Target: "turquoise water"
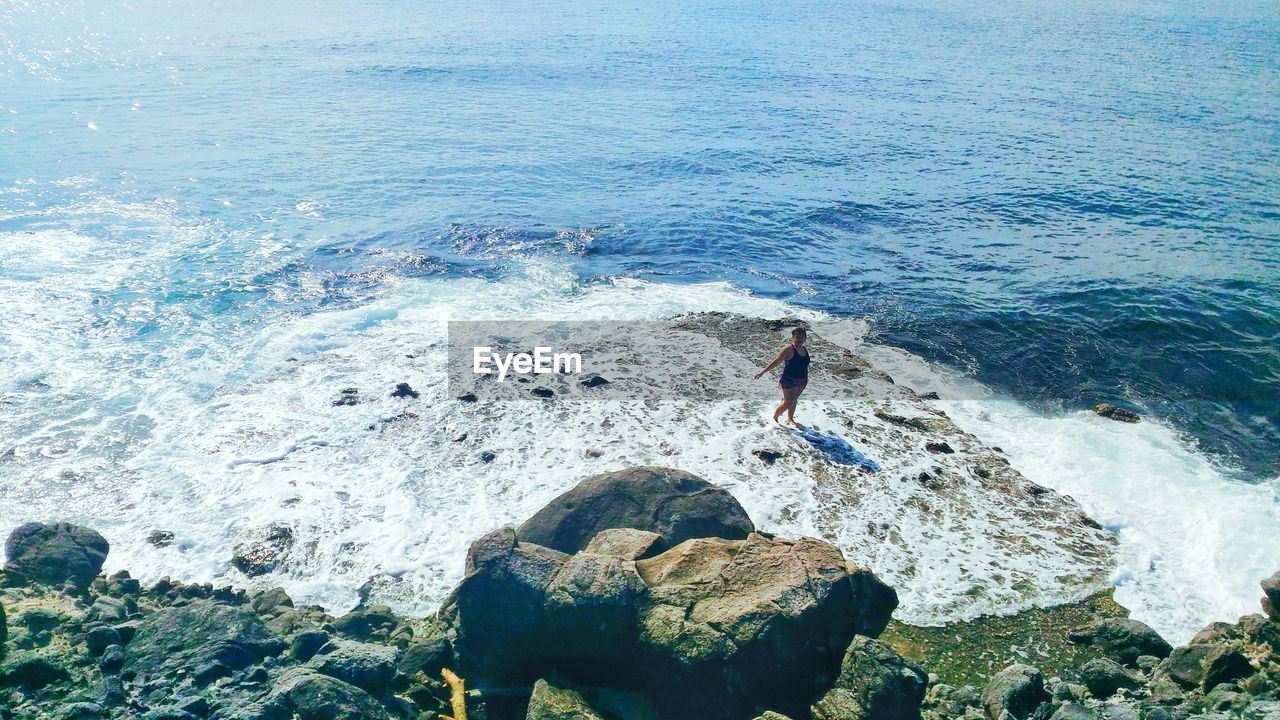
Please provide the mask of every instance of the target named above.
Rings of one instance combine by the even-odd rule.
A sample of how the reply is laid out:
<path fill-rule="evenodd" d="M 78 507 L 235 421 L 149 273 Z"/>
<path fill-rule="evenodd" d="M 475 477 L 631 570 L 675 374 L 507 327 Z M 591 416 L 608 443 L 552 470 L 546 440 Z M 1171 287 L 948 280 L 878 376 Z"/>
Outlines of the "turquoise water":
<path fill-rule="evenodd" d="M 659 284 L 691 310 L 706 282 L 869 324 L 872 338 L 973 378 L 1051 419 L 1105 401 L 1129 404 L 1176 433 L 1178 458 L 1190 453 L 1219 472 L 1211 482 L 1270 485 L 1280 470 L 1280 112 L 1280 3 L 1109 2 L 996 3 L 650 1 L 645 3 L 281 2 L 0 2 L 0 403 L 0 454 L 9 452 L 10 491 L 48 493 L 32 514 L 51 514 L 64 502 L 122 503 L 101 517 L 118 519 L 144 502 L 116 482 L 180 471 L 137 459 L 162 454 L 179 426 L 223 393 L 244 393 L 261 381 L 251 353 L 302 322 L 416 293 L 417 303 L 438 302 L 440 283 L 470 281 L 570 297 L 624 277 Z M 1145 468 L 1152 476 L 1183 471 L 1170 459 Z M 322 395 L 337 378 L 323 377 L 311 391 Z M 201 496 L 195 479 L 178 497 Z"/>

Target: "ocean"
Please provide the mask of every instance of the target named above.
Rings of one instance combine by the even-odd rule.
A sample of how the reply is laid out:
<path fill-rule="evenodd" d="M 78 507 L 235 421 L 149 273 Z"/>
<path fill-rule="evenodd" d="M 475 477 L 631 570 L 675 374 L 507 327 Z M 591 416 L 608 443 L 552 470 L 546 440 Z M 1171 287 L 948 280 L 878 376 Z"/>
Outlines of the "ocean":
<path fill-rule="evenodd" d="M 181 3 L 0 0 L 0 532 L 35 519 L 69 519 L 99 528 L 114 544 L 109 566 L 145 577 L 248 582 L 226 566 L 232 547 L 252 528 L 287 521 L 308 555 L 269 579 L 304 600 L 349 607 L 362 581 L 375 573 L 410 581 L 400 601 L 433 606 L 459 577 L 466 544 L 490 528 L 519 520 L 588 473 L 639 463 L 679 464 L 742 492 L 758 526 L 806 532 L 803 478 L 766 492 L 736 454 L 741 427 L 644 417 L 600 459 L 583 457 L 593 439 L 524 426 L 484 438 L 498 460 L 478 465 L 444 436 L 483 428 L 459 427 L 437 361 L 448 319 L 650 319 L 706 309 L 857 323 L 851 345 L 912 387 L 938 389 L 957 424 L 1004 450 L 1027 477 L 1072 496 L 1120 539 L 1116 597 L 1176 642 L 1210 621 L 1256 611 L 1257 582 L 1280 567 L 1280 251 L 1280 4 L 1273 2 L 825 2 L 390 2 L 385 0 Z M 393 407 L 384 396 L 347 410 L 330 402 L 346 386 L 374 395 L 401 380 L 427 392 L 418 414 L 434 432 L 368 433 Z M 1132 427 L 1098 418 L 1088 409 L 1104 400 L 1138 409 L 1145 421 Z M 178 542 L 160 550 L 144 540 L 157 527 L 174 531 Z M 911 621 L 941 622 L 954 617 L 903 607 Z M 960 615 L 1019 609 L 976 602 Z"/>

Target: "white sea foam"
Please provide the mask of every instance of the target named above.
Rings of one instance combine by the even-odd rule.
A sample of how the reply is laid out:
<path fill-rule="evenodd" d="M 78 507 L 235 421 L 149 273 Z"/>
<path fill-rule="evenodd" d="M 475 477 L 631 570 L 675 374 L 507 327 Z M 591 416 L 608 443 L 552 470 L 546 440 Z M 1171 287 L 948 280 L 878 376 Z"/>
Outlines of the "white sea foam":
<path fill-rule="evenodd" d="M 818 533 L 833 513 L 820 505 L 812 478 L 783 468 L 764 470 L 749 452 L 779 437 L 767 421 L 773 386 L 744 382 L 742 403 L 691 409 L 602 402 L 583 405 L 572 419 L 535 404 L 526 413 L 486 416 L 481 408 L 462 413 L 445 392 L 445 323 L 452 319 L 657 319 L 689 311 L 722 310 L 765 317 L 802 315 L 837 342 L 858 347 L 867 328 L 745 293 L 725 283 L 670 285 L 626 279 L 586 284 L 557 262 L 529 262 L 502 281 L 464 279 L 403 281 L 378 300 L 354 309 L 273 317 L 261 328 L 223 335 L 197 324 L 171 336 L 161 358 L 132 358 L 107 329 L 85 335 L 85 318 L 95 289 L 119 284 L 150 259 L 141 254 L 101 253 L 90 235 L 6 233 L 0 246 L 28 249 L 7 259 L 0 301 L 14 322 L 0 360 L 16 379 L 0 390 L 16 412 L 0 425 L 0 465 L 0 532 L 31 519 L 68 518 L 98 526 L 114 544 L 108 566 L 142 576 L 282 584 L 301 599 L 344 609 L 366 577 L 380 576 L 380 591 L 399 604 L 427 609 L 458 580 L 469 541 L 500 524 L 520 521 L 558 493 L 588 474 L 636 464 L 675 464 L 729 486 L 761 527 L 789 534 Z M 1176 641 L 1211 619 L 1230 619 L 1255 607 L 1256 581 L 1280 566 L 1280 555 L 1267 540 L 1279 528 L 1273 487 L 1234 483 L 1156 422 L 1127 427 L 1083 413 L 1049 418 L 889 348 L 871 345 L 859 349 L 907 384 L 944 393 L 942 406 L 961 427 L 1006 450 L 1016 467 L 1033 480 L 1072 495 L 1121 538 L 1117 598 Z M 921 558 L 868 554 L 861 515 L 834 535 L 849 549 L 903 583 L 904 617 L 921 622 L 1019 609 L 995 593 L 963 605 L 970 578 L 902 572 L 903 564 L 929 569 L 929 552 L 952 552 L 956 538 L 920 539 Z M 228 566 L 234 547 L 253 530 L 278 521 L 293 526 L 298 545 L 284 569 L 264 579 L 248 580 Z M 407 382 L 424 394 L 412 403 L 387 397 L 397 382 Z M 144 540 L 157 527 L 176 532 L 175 544 L 158 550 Z M 334 407 L 333 400 L 348 386 L 360 390 L 360 404 Z M 829 408 L 815 401 L 808 417 L 826 424 Z M 1058 568 L 1018 567 L 1019 571 L 1051 578 Z M 20 278 L 43 277 L 42 287 Z"/>

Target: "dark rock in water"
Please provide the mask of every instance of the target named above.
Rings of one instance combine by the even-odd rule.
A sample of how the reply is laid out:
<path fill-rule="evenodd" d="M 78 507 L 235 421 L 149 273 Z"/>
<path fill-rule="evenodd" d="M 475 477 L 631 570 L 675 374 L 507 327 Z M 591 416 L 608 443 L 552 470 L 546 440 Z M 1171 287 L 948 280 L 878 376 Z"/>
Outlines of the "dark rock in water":
<path fill-rule="evenodd" d="M 669 468 L 639 467 L 589 477 L 552 501 L 517 529 L 519 540 L 570 553 L 581 551 L 599 531 L 611 528 L 632 528 L 654 532 L 662 536 L 664 549 L 696 537 L 745 538 L 755 527 L 735 498 L 726 491 L 690 473 Z"/>
<path fill-rule="evenodd" d="M 603 716 L 591 707 L 581 693 L 573 690 L 555 687 L 540 678 L 534 685 L 527 712 L 526 720 L 606 720 Z"/>
<path fill-rule="evenodd" d="M 588 388 L 593 388 L 608 384 L 611 382 L 595 373 L 586 375 L 580 383 L 581 386 Z"/>
<path fill-rule="evenodd" d="M 32 650 L 14 652 L 0 667 L 0 687 L 17 687 L 29 691 L 36 691 L 56 683 L 67 682 L 71 677 L 67 668 L 52 658 L 39 655 Z"/>
<path fill-rule="evenodd" d="M 1091 643 L 1099 648 L 1109 657 L 1129 667 L 1136 667 L 1137 658 L 1142 655 L 1150 655 L 1161 658 L 1168 657 L 1173 648 L 1157 632 L 1142 622 L 1128 618 L 1106 618 L 1097 621 L 1086 628 L 1072 632 L 1070 637 L 1073 641 Z"/>
<path fill-rule="evenodd" d="M 10 585 L 33 583 L 59 588 L 70 585 L 75 592 L 84 592 L 100 571 L 109 551 L 109 542 L 95 530 L 68 523 L 28 523 L 17 528 L 8 537 L 5 550 L 8 559 L 4 566 L 4 581 Z"/>
<path fill-rule="evenodd" d="M 305 662 L 311 659 L 321 647 L 328 643 L 330 635 L 319 629 L 301 631 L 290 642 L 289 655 L 299 662 Z"/>
<path fill-rule="evenodd" d="M 1107 403 L 1101 403 L 1095 407 L 1095 413 L 1103 417 L 1121 422 L 1132 423 L 1137 423 L 1141 419 L 1138 413 Z"/>
<path fill-rule="evenodd" d="M 254 577 L 266 574 L 274 570 L 282 558 L 294 544 L 293 531 L 288 525 L 273 524 L 256 532 L 253 540 L 236 546 L 231 564 L 246 575 Z"/>
<path fill-rule="evenodd" d="M 1261 586 L 1264 592 L 1264 596 L 1262 600 L 1262 607 L 1267 616 L 1275 620 L 1280 620 L 1280 572 L 1277 572 L 1267 579 L 1261 582 Z"/>
<path fill-rule="evenodd" d="M 301 720 L 387 720 L 389 716 L 385 709 L 364 690 L 332 677 L 305 668 L 294 668 L 284 672 L 276 682 L 268 704 L 284 710 L 283 719 L 295 715 Z"/>
<path fill-rule="evenodd" d="M 1033 667 L 1022 664 L 1014 664 L 996 674 L 990 681 L 982 693 L 982 702 L 988 717 L 994 720 L 999 720 L 1006 710 L 1014 720 L 1026 720 L 1044 702 L 1049 701 L 1050 697 L 1044 686 L 1044 679 L 1040 671 Z"/>
<path fill-rule="evenodd" d="M 140 624 L 136 635 L 129 645 L 123 671 L 128 675 L 156 678 L 171 676 L 180 669 L 191 671 L 216 662 L 232 669 L 243 668 L 266 657 L 275 655 L 286 647 L 286 643 L 271 633 L 257 616 L 246 608 L 229 606 L 209 601 L 198 601 L 185 606 L 160 609 L 146 617 Z"/>
<path fill-rule="evenodd" d="M 551 398 L 555 396 L 554 391 L 548 388 L 534 388 L 531 392 L 534 396 L 542 398 Z"/>
<path fill-rule="evenodd" d="M 456 398 L 459 402 L 468 403 L 473 403 L 477 402 L 477 396 L 472 393 L 467 393 L 460 395 Z"/>
<path fill-rule="evenodd" d="M 861 598 L 856 598 L 843 555 L 836 546 L 811 538 L 789 541 L 754 532 L 741 542 L 709 537 L 687 541 L 655 557 L 635 563 L 650 593 L 640 612 L 640 642 L 646 662 L 646 684 L 670 716 L 696 718 L 748 718 L 756 707 L 769 707 L 800 718 L 815 695 L 829 688 L 840 672 L 841 661 L 859 626 L 883 627 L 893 607 L 875 609 L 884 616 L 860 617 Z"/>
<path fill-rule="evenodd" d="M 401 383 L 397 384 L 391 394 L 391 397 L 396 398 L 403 398 L 416 399 L 420 397 L 420 393 L 416 391 L 407 383 Z"/>
<path fill-rule="evenodd" d="M 657 533 L 629 528 L 612 528 L 600 532 L 590 541 L 583 552 L 620 557 L 625 560 L 636 560 L 656 554 L 656 549 L 662 538 Z"/>
<path fill-rule="evenodd" d="M 345 388 L 340 392 L 339 397 L 332 402 L 332 406 L 352 406 L 360 403 L 359 394 L 358 388 Z"/>
<path fill-rule="evenodd" d="M 171 531 L 167 530 L 155 530 L 148 535 L 147 540 L 148 543 L 158 548 L 162 548 L 170 546 L 175 538 L 175 534 Z"/>
<path fill-rule="evenodd" d="M 491 462 L 496 459 L 496 454 L 491 451 L 482 451 L 479 457 L 482 462 L 487 464 Z"/>
<path fill-rule="evenodd" d="M 1087 662 L 1079 668 L 1081 682 L 1088 688 L 1090 693 L 1099 699 L 1107 699 L 1121 689 L 1132 689 L 1138 687 L 1141 683 L 1141 679 L 1118 663 L 1109 659 L 1101 658 L 1096 658 Z"/>
<path fill-rule="evenodd" d="M 927 442 L 925 446 L 926 450 L 931 453 L 952 454 L 956 451 L 946 442 Z"/>
<path fill-rule="evenodd" d="M 939 400 L 940 398 L 939 394 L 935 391 L 932 391 L 919 395 L 919 398 L 923 400 Z"/>
<path fill-rule="evenodd" d="M 311 659 L 308 666 L 323 674 L 333 677 L 360 688 L 376 696 L 381 695 L 395 675 L 397 649 L 387 645 L 346 641 L 336 641 L 331 644 L 332 649 Z"/>
<path fill-rule="evenodd" d="M 762 449 L 752 450 L 752 454 L 758 458 L 766 464 L 770 465 L 774 464 L 777 460 L 783 457 L 786 453 L 773 450 Z"/>
<path fill-rule="evenodd" d="M 840 672 L 833 688 L 825 693 L 812 707 L 812 720 L 918 720 L 928 681 L 923 671 L 905 660 L 888 645 L 870 638 L 859 636 L 854 638 L 844 656 Z"/>

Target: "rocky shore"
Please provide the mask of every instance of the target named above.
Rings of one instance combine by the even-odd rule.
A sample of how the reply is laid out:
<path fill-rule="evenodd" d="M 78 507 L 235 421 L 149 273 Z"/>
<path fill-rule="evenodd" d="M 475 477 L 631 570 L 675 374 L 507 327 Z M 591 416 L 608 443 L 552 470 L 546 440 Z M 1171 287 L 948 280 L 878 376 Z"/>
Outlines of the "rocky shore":
<path fill-rule="evenodd" d="M 1264 582 L 1263 613 L 1209 626 L 1185 646 L 1175 648 L 1104 596 L 1063 608 L 936 628 L 890 624 L 898 595 L 870 569 L 849 563 L 838 548 L 818 538 L 784 538 L 758 531 L 730 493 L 689 473 L 666 468 L 642 467 L 589 477 L 517 527 L 496 529 L 470 546 L 465 576 L 436 616 L 404 618 L 385 606 L 362 605 L 336 618 L 317 606 L 299 607 L 279 588 L 256 592 L 162 580 L 146 587 L 123 572 L 101 576 L 109 543 L 94 530 L 64 523 L 24 525 L 8 537 L 0 604 L 0 718 L 101 718 L 283 720 L 391 719 L 671 720 L 897 720 L 905 718 L 1015 720 L 1280 719 L 1280 573 Z M 1011 653 L 1025 659 L 1008 665 L 991 663 Z"/>

